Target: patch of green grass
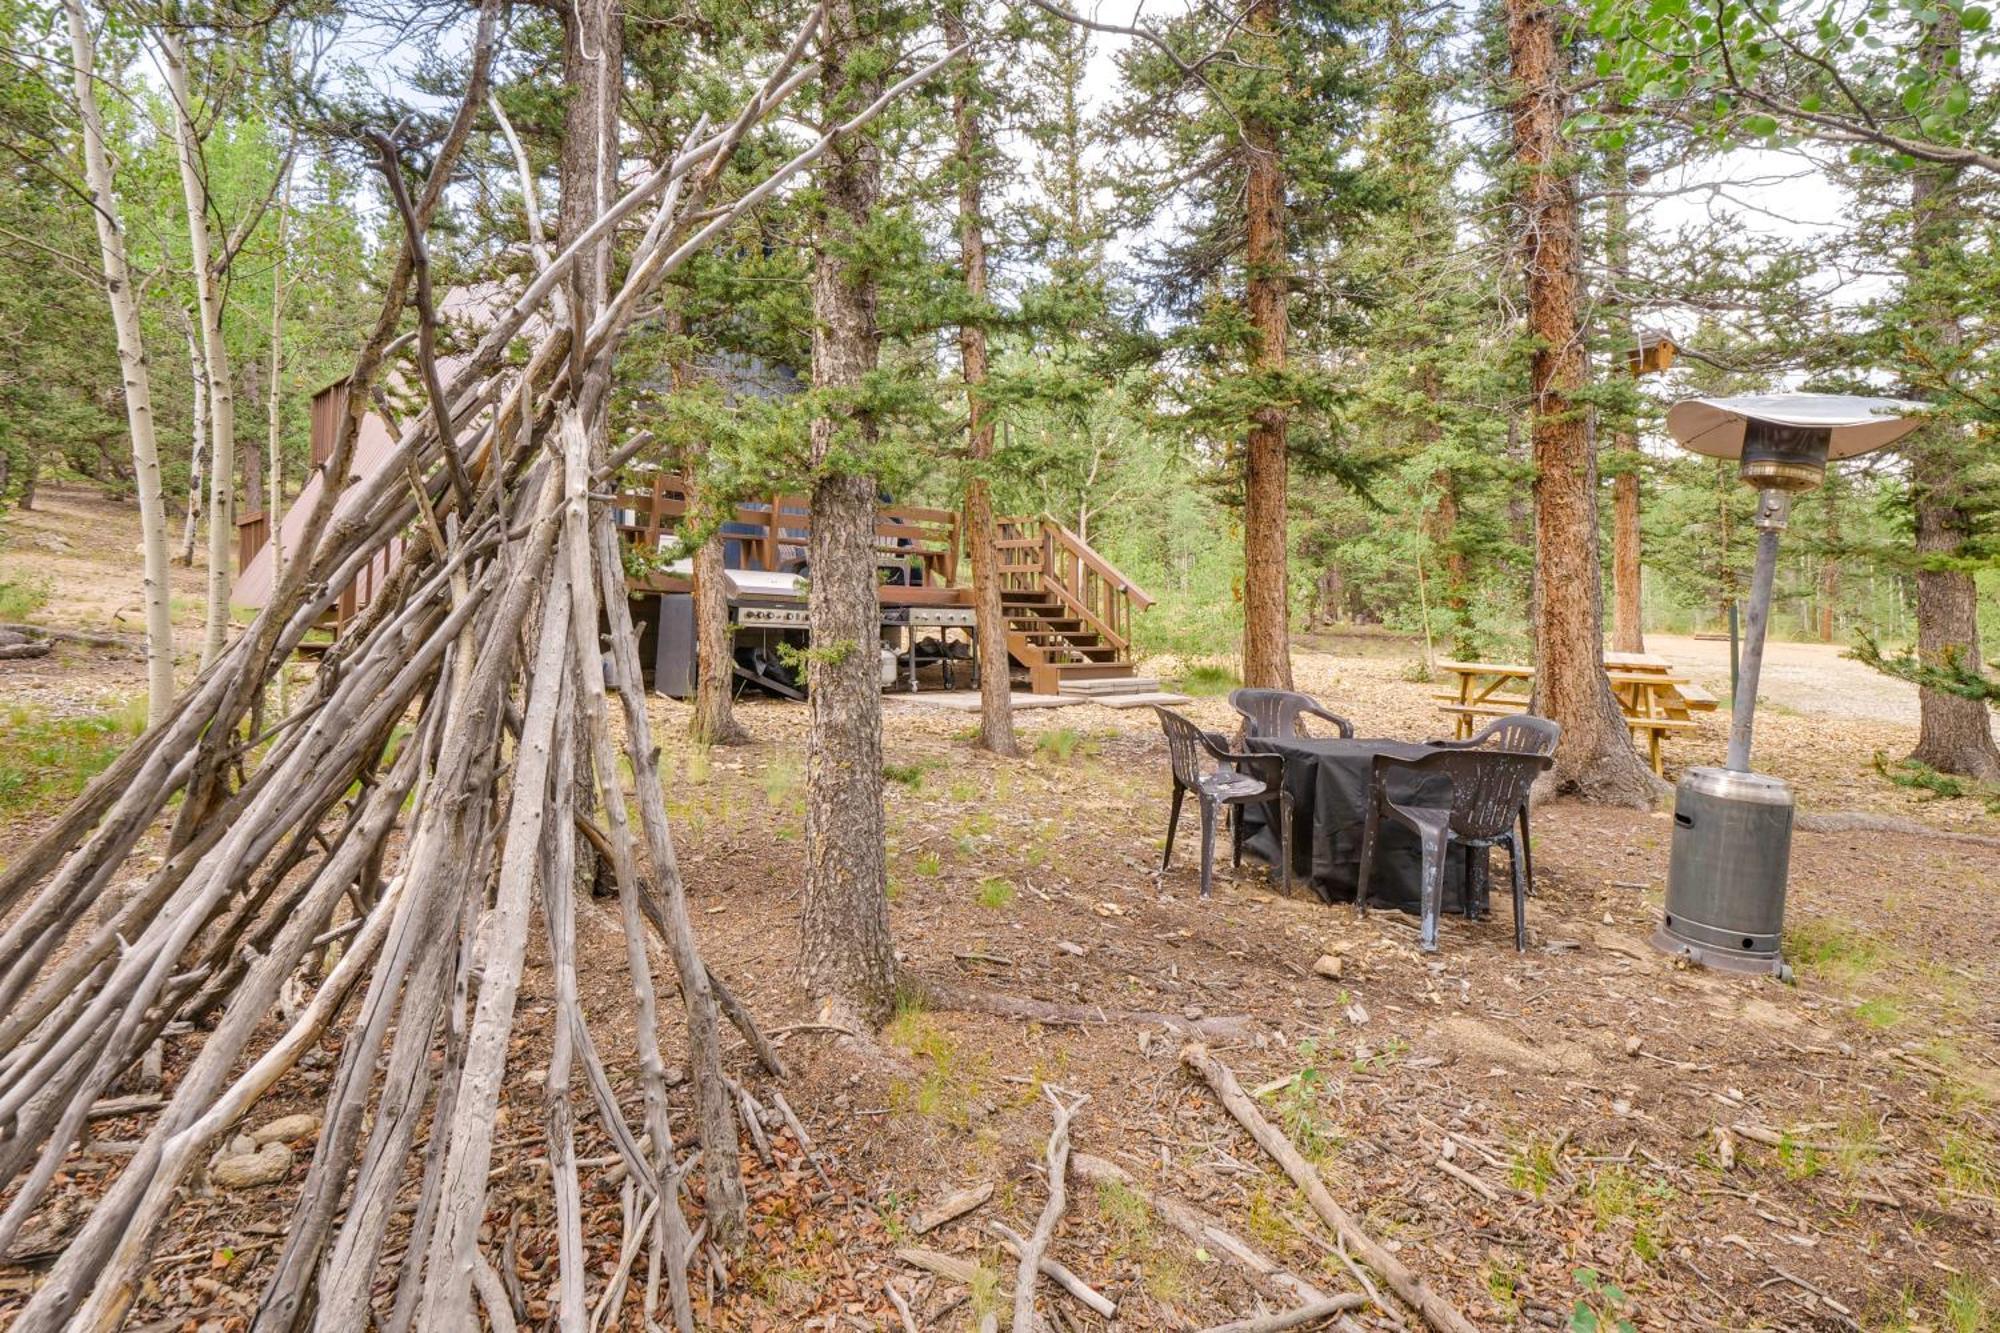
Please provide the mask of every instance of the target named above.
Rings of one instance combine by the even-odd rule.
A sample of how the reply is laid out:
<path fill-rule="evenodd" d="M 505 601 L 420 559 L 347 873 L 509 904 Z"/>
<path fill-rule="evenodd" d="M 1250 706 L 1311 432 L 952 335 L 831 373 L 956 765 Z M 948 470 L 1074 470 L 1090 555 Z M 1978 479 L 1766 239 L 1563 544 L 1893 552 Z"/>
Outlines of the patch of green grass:
<path fill-rule="evenodd" d="M 803 811 L 803 770 L 800 762 L 795 756 L 782 754 L 773 757 L 763 773 L 762 786 L 767 803 L 775 808 Z"/>
<path fill-rule="evenodd" d="M 1939 1146 L 1939 1162 L 1946 1184 L 1957 1190 L 1980 1195 L 1990 1195 L 2000 1189 L 2000 1166 L 1996 1166 L 1992 1150 L 1980 1140 L 1960 1131 L 1953 1131 L 1946 1134 Z"/>
<path fill-rule="evenodd" d="M 1824 918 L 1806 918 L 1785 932 L 1784 953 L 1796 968 L 1816 970 L 1826 977 L 1851 982 L 1876 970 L 1885 962 L 1887 950 L 1880 939 L 1870 934 Z"/>
<path fill-rule="evenodd" d="M 1506 1319 L 1518 1319 L 1521 1312 L 1521 1301 L 1518 1288 L 1519 1276 L 1518 1270 L 1512 1262 L 1499 1255 L 1490 1255 L 1482 1266 L 1483 1283 L 1498 1312 Z"/>
<path fill-rule="evenodd" d="M 1580 1191 L 1591 1210 L 1597 1230 L 1605 1231 L 1628 1222 L 1631 1228 L 1631 1244 L 1634 1255 L 1648 1264 L 1657 1262 L 1664 1253 L 1667 1244 L 1665 1210 L 1672 1197 L 1672 1189 L 1662 1182 L 1644 1180 L 1621 1166 L 1612 1166 L 1591 1172 Z"/>
<path fill-rule="evenodd" d="M 914 790 L 921 788 L 928 765 L 924 763 L 898 763 L 885 761 L 882 767 L 882 775 L 885 780 L 901 784 Z"/>
<path fill-rule="evenodd" d="M 1990 1283 L 1970 1275 L 1962 1275 L 1953 1279 L 1943 1294 L 1944 1315 L 1947 1329 L 1952 1333 L 1995 1333 L 2000 1330 L 2000 1295 Z"/>
<path fill-rule="evenodd" d="M 979 1094 L 982 1083 L 979 1061 L 964 1058 L 952 1036 L 911 997 L 900 999 L 895 1013 L 882 1032 L 885 1040 L 928 1063 L 914 1085 L 898 1079 L 890 1085 L 890 1105 L 914 1110 L 920 1115 L 940 1119 L 961 1129 L 969 1127 L 971 1102 Z"/>
<path fill-rule="evenodd" d="M 1067 763 L 1080 754 L 1086 757 L 1094 756 L 1099 748 L 1096 739 L 1070 727 L 1053 727 L 1040 732 L 1035 738 L 1034 751 L 1038 759 L 1059 763 Z"/>
<path fill-rule="evenodd" d="M 1167 1304 L 1184 1298 L 1190 1284 L 1185 1259 L 1159 1236 L 1149 1204 L 1137 1193 L 1119 1182 L 1107 1182 L 1098 1188 L 1096 1203 L 1110 1236 L 1110 1254 L 1116 1261 L 1137 1263 L 1147 1292 L 1156 1300 Z"/>
<path fill-rule="evenodd" d="M 915 864 L 916 873 L 927 878 L 936 878 L 941 871 L 942 859 L 940 852 L 933 850 L 922 853 L 917 858 Z"/>
<path fill-rule="evenodd" d="M 1101 1184 L 1098 1193 L 1098 1207 L 1120 1238 L 1144 1239 L 1150 1242 L 1152 1222 L 1150 1206 L 1142 1196 L 1121 1182 L 1113 1180 Z"/>
<path fill-rule="evenodd" d="M 1272 1194 L 1268 1185 L 1261 1183 L 1250 1192 L 1247 1202 L 1246 1226 L 1252 1237 L 1261 1242 L 1266 1249 L 1283 1253 L 1295 1240 L 1295 1228 L 1278 1201 Z"/>
<path fill-rule="evenodd" d="M 1901 1022 L 1904 1016 L 1902 1004 L 1893 996 L 1875 996 L 1863 1001 L 1855 1007 L 1854 1013 L 1857 1019 L 1870 1026 L 1880 1029 L 1892 1028 Z"/>
<path fill-rule="evenodd" d="M 128 706 L 98 714 L 76 717 L 52 718 L 37 710 L 19 707 L 8 710 L 0 724 L 0 813 L 14 813 L 65 803 L 77 795 L 90 780 L 111 764 L 128 743 L 144 729 L 145 711 L 142 699 L 136 711 Z"/>
<path fill-rule="evenodd" d="M 1552 1143 L 1534 1138 L 1516 1150 L 1511 1161 L 1509 1173 L 1513 1187 L 1529 1192 L 1537 1199 L 1541 1199 L 1557 1175 L 1556 1155 Z"/>
<path fill-rule="evenodd" d="M 968 1289 L 971 1309 L 971 1324 L 976 1327 L 987 1315 L 997 1315 L 999 1311 L 1000 1278 L 996 1270 L 983 1261 L 978 1263 L 972 1274 Z"/>
<path fill-rule="evenodd" d="M 711 775 L 712 769 L 710 746 L 697 744 L 689 749 L 683 759 L 683 772 L 685 780 L 691 785 L 699 785 L 707 783 Z"/>
<path fill-rule="evenodd" d="M 25 620 L 46 605 L 51 596 L 51 585 L 47 579 L 28 575 L 0 578 L 0 620 L 13 621 Z"/>
<path fill-rule="evenodd" d="M 1831 1153 L 1836 1168 L 1843 1177 L 1851 1180 L 1858 1178 L 1883 1150 L 1878 1123 L 1864 1116 L 1848 1118 L 1839 1128 Z"/>
<path fill-rule="evenodd" d="M 1015 888 L 1006 878 L 994 876 L 983 879 L 979 883 L 976 899 L 979 906 L 991 909 L 1002 909 L 1010 905 L 1015 896 Z"/>
<path fill-rule="evenodd" d="M 1781 1135 L 1776 1150 L 1778 1161 L 1786 1177 L 1793 1180 L 1807 1180 L 1818 1176 L 1823 1170 L 1822 1152 L 1815 1146 L 1796 1139 L 1787 1131 Z"/>
<path fill-rule="evenodd" d="M 1189 666 L 1182 675 L 1172 680 L 1171 685 L 1178 692 L 1197 697 L 1216 697 L 1225 695 L 1242 684 L 1241 679 L 1235 670 L 1225 665 L 1202 663 Z"/>

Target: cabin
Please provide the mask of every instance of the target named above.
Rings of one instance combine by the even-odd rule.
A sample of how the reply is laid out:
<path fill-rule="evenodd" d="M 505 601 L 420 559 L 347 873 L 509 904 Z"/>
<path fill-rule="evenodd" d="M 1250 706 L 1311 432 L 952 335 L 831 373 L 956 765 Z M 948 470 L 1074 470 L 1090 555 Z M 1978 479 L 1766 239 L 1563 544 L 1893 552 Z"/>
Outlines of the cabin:
<path fill-rule="evenodd" d="M 1036 694 L 1139 689 L 1133 662 L 1133 615 L 1151 605 L 1152 597 L 1064 526 L 1047 516 L 1017 516 L 995 520 L 1009 662 Z M 878 510 L 875 534 L 883 647 L 884 684 L 921 688 L 934 673 L 946 689 L 970 683 L 977 650 L 969 563 L 958 511 L 885 503 Z M 803 495 L 775 494 L 740 504 L 720 529 L 738 674 L 745 684 L 789 697 L 803 697 L 778 645 L 807 643 L 806 556 L 810 534 L 809 504 Z M 692 693 L 694 664 L 692 562 L 680 558 L 630 577 L 636 618 L 646 621 L 656 690 L 679 697 Z M 623 539 L 637 552 L 656 556 L 673 550 L 689 504 L 683 481 L 662 472 L 619 494 L 616 504 Z"/>
<path fill-rule="evenodd" d="M 1133 616 L 1153 603 L 1141 588 L 1062 524 L 1042 515 L 996 519 L 1008 658 L 1019 681 L 1034 693 L 1126 693 L 1154 687 L 1137 677 L 1133 661 Z M 891 502 L 885 496 L 876 523 L 883 688 L 968 688 L 976 685 L 977 642 L 969 558 L 958 511 Z M 810 521 L 806 496 L 776 493 L 741 502 L 720 531 L 738 688 L 803 699 L 791 649 L 810 643 L 805 580 Z M 615 501 L 619 529 L 633 556 L 627 562 L 633 616 L 654 690 L 687 698 L 695 683 L 694 576 L 691 560 L 676 555 L 689 496 L 681 478 L 658 471 L 629 478 Z M 349 393 L 344 379 L 320 390 L 313 399 L 311 421 L 312 474 L 280 522 L 286 552 L 297 550 L 305 515 L 320 492 Z M 273 588 L 269 515 L 257 511 L 238 518 L 236 604 L 261 607 Z M 339 597 L 330 618 L 336 632 L 356 615 L 383 584 L 403 548 L 397 542 L 363 569 Z M 348 482 L 372 476 L 393 458 L 395 436 L 378 412 L 364 416 Z M 744 367 L 718 364 L 717 374 L 743 378 Z"/>

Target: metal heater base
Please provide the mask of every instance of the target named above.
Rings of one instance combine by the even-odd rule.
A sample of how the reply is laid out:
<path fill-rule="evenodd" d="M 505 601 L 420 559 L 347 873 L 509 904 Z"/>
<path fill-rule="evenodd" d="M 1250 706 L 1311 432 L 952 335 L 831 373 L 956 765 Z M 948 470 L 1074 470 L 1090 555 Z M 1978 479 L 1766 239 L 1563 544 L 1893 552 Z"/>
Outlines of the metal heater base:
<path fill-rule="evenodd" d="M 1671 864 L 1664 920 L 1651 941 L 1656 948 L 1718 970 L 1751 975 L 1790 976 L 1780 954 L 1794 806 L 1790 786 L 1774 777 L 1714 768 L 1689 769 L 1677 789 Z"/>

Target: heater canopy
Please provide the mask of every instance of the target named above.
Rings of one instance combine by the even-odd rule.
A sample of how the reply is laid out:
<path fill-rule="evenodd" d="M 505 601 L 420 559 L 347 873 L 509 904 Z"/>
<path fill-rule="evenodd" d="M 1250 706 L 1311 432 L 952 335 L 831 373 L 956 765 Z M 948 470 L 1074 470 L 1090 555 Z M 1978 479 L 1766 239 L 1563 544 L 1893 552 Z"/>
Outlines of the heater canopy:
<path fill-rule="evenodd" d="M 1899 400 L 1849 395 L 1777 394 L 1682 400 L 1669 409 L 1666 419 L 1668 430 L 1685 449 L 1712 457 L 1738 459 L 1744 455 L 1746 429 L 1752 422 L 1809 432 L 1827 431 L 1826 458 L 1834 460 L 1849 458 L 1888 446 L 1923 425 L 1923 405 Z"/>

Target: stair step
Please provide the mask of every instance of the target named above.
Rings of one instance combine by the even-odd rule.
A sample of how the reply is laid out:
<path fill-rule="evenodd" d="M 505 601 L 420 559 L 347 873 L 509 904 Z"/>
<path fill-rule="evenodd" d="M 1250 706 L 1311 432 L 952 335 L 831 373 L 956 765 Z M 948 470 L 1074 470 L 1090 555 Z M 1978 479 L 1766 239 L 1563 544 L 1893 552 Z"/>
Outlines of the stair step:
<path fill-rule="evenodd" d="M 1077 662 L 1060 664 L 1057 668 L 1063 693 L 1073 692 L 1071 686 L 1101 681 L 1114 682 L 1122 690 L 1131 690 L 1134 677 L 1132 665 L 1124 662 Z"/>
<path fill-rule="evenodd" d="M 1127 674 L 1115 676 L 1089 676 L 1074 678 L 1066 671 L 1060 690 L 1065 694 L 1088 696 L 1151 692 L 1159 689 L 1159 681 L 1155 678 L 1137 676 L 1130 673 L 1129 664 L 1119 664 L 1126 667 Z"/>

